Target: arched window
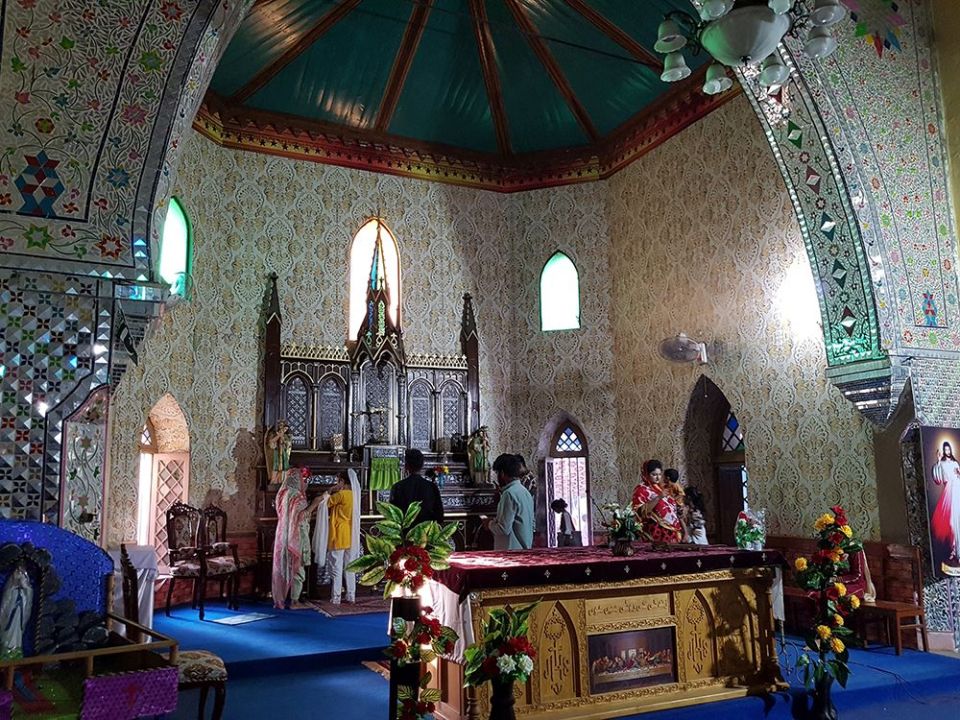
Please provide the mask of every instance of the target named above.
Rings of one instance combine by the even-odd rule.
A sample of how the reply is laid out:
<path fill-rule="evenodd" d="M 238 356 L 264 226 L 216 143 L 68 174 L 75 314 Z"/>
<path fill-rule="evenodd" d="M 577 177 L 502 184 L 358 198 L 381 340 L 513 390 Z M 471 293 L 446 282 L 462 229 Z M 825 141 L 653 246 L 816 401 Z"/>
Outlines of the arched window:
<path fill-rule="evenodd" d="M 372 280 L 384 279 L 390 294 L 390 304 L 388 310 L 391 320 L 398 325 L 400 321 L 400 291 L 401 285 L 399 251 L 396 240 L 390 231 L 382 221 L 375 218 L 367 221 L 355 234 L 350 250 L 349 260 L 350 268 L 350 284 L 348 337 L 352 340 L 356 338 L 365 313 L 367 291 Z M 374 253 L 379 235 L 383 256 L 374 264 Z M 374 271 L 378 274 L 376 278 L 370 277 Z"/>
<path fill-rule="evenodd" d="M 189 220 L 179 200 L 171 196 L 163 228 L 160 251 L 159 273 L 164 282 L 170 285 L 172 293 L 181 296 L 186 296 L 187 280 L 191 272 L 192 238 L 192 231 Z"/>
<path fill-rule="evenodd" d="M 586 439 L 582 430 L 570 420 L 560 425 L 553 436 L 545 466 L 547 479 L 546 498 L 548 506 L 555 500 L 564 499 L 574 524 L 575 532 L 579 533 L 581 545 L 591 545 L 591 523 L 589 499 L 588 452 Z M 559 517 L 553 511 L 547 511 L 548 546 L 552 547 L 558 544 Z"/>
<path fill-rule="evenodd" d="M 576 266 L 566 254 L 558 251 L 548 259 L 543 268 L 540 280 L 540 310 L 542 331 L 580 329 L 580 309 L 579 276 Z"/>

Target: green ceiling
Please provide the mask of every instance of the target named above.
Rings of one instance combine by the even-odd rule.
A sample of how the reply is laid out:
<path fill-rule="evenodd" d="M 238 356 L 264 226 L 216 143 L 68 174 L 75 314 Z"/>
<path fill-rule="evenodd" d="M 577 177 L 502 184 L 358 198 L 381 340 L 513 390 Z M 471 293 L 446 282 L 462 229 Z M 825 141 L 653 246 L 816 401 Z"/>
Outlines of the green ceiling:
<path fill-rule="evenodd" d="M 322 122 L 360 132 L 491 154 L 517 154 L 590 146 L 656 102 L 671 86 L 661 82 L 652 49 L 658 24 L 667 10 L 692 8 L 687 0 L 288 0 L 258 0 L 225 52 L 210 87 L 226 105 Z M 391 86 L 391 75 L 397 100 L 392 113 L 382 111 Z M 504 143 L 498 143 L 498 118 L 502 118 Z M 489 58 L 489 74 L 485 76 L 483 54 Z M 400 68 L 410 68 L 400 84 Z M 491 103 L 491 91 L 502 99 Z"/>

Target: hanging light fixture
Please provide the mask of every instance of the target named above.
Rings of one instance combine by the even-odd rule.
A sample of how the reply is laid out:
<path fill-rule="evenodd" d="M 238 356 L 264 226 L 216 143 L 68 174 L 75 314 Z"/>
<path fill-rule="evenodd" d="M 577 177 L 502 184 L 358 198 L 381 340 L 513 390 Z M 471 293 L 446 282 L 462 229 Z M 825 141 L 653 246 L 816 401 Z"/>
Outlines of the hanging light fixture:
<path fill-rule="evenodd" d="M 668 13 L 659 27 L 655 50 L 666 55 L 662 81 L 675 82 L 690 76 L 690 71 L 681 52 L 687 46 L 695 56 L 703 49 L 717 61 L 708 70 L 703 92 L 710 94 L 721 93 L 733 85 L 722 66 L 734 68 L 751 68 L 760 65 L 758 81 L 763 88 L 776 88 L 788 82 L 790 71 L 780 59 L 777 48 L 787 34 L 797 38 L 809 28 L 803 47 L 806 54 L 815 59 L 825 59 L 837 49 L 837 42 L 829 28 L 847 17 L 847 10 L 840 0 L 700 0 L 697 4 L 700 14 L 699 20 L 687 13 L 678 11 Z"/>

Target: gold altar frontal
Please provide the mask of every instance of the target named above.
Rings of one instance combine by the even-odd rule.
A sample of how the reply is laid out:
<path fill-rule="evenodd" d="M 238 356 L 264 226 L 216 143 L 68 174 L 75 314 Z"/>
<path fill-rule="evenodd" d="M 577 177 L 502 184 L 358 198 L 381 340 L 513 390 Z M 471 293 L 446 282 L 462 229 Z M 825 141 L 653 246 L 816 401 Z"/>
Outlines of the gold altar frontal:
<path fill-rule="evenodd" d="M 774 569 L 770 567 L 757 567 L 599 583 L 509 587 L 470 593 L 473 633 L 480 638 L 480 622 L 492 608 L 541 601 L 530 617 L 529 640 L 538 651 L 534 671 L 527 685 L 515 685 L 516 715 L 527 720 L 606 718 L 728 699 L 784 688 L 776 655 L 771 596 Z M 436 713 L 445 720 L 481 720 L 490 716 L 490 683 L 476 689 L 463 687 L 463 666 L 441 658 L 435 675 L 443 696 Z"/>

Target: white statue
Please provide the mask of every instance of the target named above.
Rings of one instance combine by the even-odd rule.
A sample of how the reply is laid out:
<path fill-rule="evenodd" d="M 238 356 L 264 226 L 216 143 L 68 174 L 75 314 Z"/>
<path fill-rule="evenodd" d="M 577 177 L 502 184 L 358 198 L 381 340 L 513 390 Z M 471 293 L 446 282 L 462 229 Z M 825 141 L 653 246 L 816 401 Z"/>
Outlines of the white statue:
<path fill-rule="evenodd" d="M 18 565 L 9 576 L 0 601 L 0 658 L 22 658 L 23 640 L 33 608 L 33 589 L 28 575 L 23 565 Z"/>

